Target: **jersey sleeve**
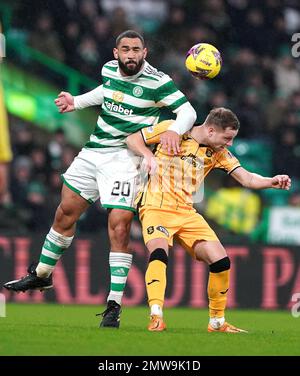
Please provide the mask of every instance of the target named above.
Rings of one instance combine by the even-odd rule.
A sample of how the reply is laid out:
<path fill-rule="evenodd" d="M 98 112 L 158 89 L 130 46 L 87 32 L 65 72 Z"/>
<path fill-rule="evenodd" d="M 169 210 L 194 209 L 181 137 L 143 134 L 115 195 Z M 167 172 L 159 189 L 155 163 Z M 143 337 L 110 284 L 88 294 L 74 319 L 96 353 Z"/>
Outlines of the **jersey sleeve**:
<path fill-rule="evenodd" d="M 218 153 L 217 160 L 217 161 L 214 167 L 216 169 L 221 169 L 225 171 L 228 174 L 232 173 L 235 169 L 241 166 L 239 160 L 228 150 L 226 149 L 220 153 Z"/>
<path fill-rule="evenodd" d="M 145 144 L 149 145 L 151 144 L 155 144 L 160 142 L 160 135 L 167 130 L 174 121 L 175 120 L 165 120 L 153 126 L 147 127 L 142 129 L 141 131 Z"/>
<path fill-rule="evenodd" d="M 80 95 L 74 97 L 74 107 L 76 110 L 79 109 L 83 109 L 90 106 L 100 105 L 102 104 L 104 100 L 103 91 L 103 85 L 100 85 L 94 89 L 84 94 Z"/>
<path fill-rule="evenodd" d="M 157 89 L 156 98 L 156 102 L 157 102 L 163 106 L 168 107 L 171 111 L 175 111 L 182 105 L 188 101 L 185 95 L 178 89 L 173 81 L 168 75 L 164 75 L 164 77 L 162 81 L 162 83 Z"/>

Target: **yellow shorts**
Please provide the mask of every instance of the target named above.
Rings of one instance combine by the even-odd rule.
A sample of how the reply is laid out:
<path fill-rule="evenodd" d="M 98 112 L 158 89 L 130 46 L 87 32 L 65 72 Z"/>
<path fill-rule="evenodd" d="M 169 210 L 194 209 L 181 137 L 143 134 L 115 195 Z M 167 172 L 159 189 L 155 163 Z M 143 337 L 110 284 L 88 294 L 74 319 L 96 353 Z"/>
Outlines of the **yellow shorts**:
<path fill-rule="evenodd" d="M 160 238 L 167 239 L 169 246 L 173 246 L 173 237 L 194 257 L 195 257 L 193 248 L 196 241 L 204 240 L 211 241 L 219 241 L 218 237 L 208 224 L 203 217 L 194 210 L 176 210 L 176 211 L 144 206 L 140 208 L 139 213 L 140 220 L 142 224 L 142 231 L 145 244 L 154 239 Z"/>

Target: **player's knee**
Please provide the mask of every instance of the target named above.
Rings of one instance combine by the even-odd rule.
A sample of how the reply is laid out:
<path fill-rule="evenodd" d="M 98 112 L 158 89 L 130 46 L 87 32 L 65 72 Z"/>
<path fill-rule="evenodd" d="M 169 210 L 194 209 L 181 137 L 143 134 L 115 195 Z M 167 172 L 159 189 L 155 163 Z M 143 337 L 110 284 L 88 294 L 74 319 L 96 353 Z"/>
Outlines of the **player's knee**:
<path fill-rule="evenodd" d="M 121 222 L 111 228 L 114 233 L 121 237 L 122 237 L 128 234 L 129 227 L 127 226 L 126 222 Z"/>
<path fill-rule="evenodd" d="M 228 256 L 225 257 L 210 265 L 209 266 L 210 272 L 215 273 L 219 273 L 230 269 L 230 260 Z"/>
<path fill-rule="evenodd" d="M 128 239 L 130 230 L 130 224 L 129 224 L 125 221 L 119 221 L 118 223 L 110 224 L 109 223 L 109 228 L 110 240 L 118 243 L 120 246 L 128 243 Z"/>
<path fill-rule="evenodd" d="M 151 261 L 158 260 L 166 264 L 167 266 L 168 262 L 168 256 L 166 252 L 163 248 L 156 248 L 151 254 L 149 260 L 149 264 Z"/>

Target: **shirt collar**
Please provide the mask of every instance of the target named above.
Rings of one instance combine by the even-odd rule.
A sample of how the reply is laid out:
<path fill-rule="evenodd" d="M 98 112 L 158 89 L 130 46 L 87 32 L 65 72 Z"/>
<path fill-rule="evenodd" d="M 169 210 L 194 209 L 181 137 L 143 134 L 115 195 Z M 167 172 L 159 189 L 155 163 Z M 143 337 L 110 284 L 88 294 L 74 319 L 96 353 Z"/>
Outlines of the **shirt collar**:
<path fill-rule="evenodd" d="M 118 65 L 117 71 L 117 75 L 123 79 L 123 80 L 128 81 L 133 81 L 141 75 L 149 64 L 149 63 L 146 62 L 148 61 L 144 61 L 144 63 L 140 70 L 136 75 L 130 76 L 125 76 L 121 75 L 120 70 Z"/>

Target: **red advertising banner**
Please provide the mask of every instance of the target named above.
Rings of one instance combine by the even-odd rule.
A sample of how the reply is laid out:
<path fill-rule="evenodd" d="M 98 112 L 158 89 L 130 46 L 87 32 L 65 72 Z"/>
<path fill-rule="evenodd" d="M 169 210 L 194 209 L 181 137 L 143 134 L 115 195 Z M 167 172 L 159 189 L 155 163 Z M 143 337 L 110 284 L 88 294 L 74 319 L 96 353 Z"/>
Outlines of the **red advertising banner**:
<path fill-rule="evenodd" d="M 26 236 L 0 236 L 0 284 L 1 293 L 5 294 L 8 301 L 25 302 L 37 302 L 50 301 L 65 304 L 105 304 L 106 299 L 109 288 L 109 267 L 108 263 L 109 245 L 105 231 L 96 236 L 77 236 L 57 265 L 53 276 L 54 286 L 53 290 L 43 293 L 38 291 L 18 294 L 6 291 L 1 286 L 8 280 L 16 279 L 26 274 L 26 270 L 31 261 L 38 259 L 44 238 L 36 235 Z M 262 246 L 251 244 L 243 245 L 224 245 L 231 260 L 231 281 L 228 299 L 228 307 L 276 309 L 289 309 L 292 304 L 291 298 L 294 293 L 300 293 L 300 256 L 299 247 L 290 247 Z M 207 296 L 206 292 L 208 269 L 206 265 L 192 259 L 178 244 L 170 252 L 168 268 L 168 285 L 166 295 L 166 306 L 176 306 L 207 307 Z M 128 306 L 146 304 L 146 298 L 144 280 L 144 275 L 148 261 L 148 255 L 142 241 L 132 241 L 131 246 L 134 256 L 133 264 L 129 273 L 123 304 Z"/>

